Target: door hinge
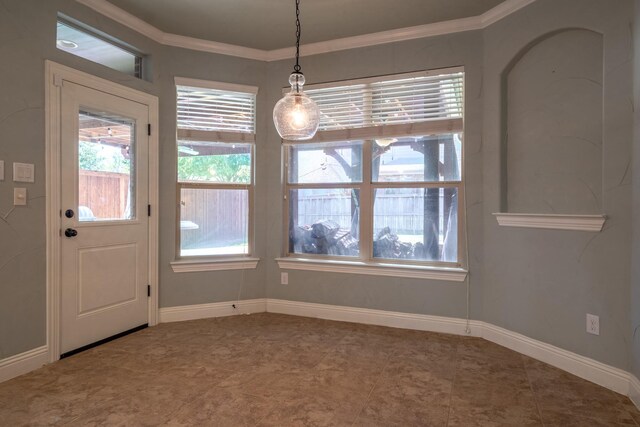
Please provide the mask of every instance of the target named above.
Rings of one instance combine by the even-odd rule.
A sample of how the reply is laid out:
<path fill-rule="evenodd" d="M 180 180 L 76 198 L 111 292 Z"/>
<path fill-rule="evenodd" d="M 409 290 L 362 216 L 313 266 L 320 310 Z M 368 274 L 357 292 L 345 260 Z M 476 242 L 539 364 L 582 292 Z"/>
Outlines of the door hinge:
<path fill-rule="evenodd" d="M 151 295 L 151 286 L 149 285 L 147 285 L 147 296 L 150 297 Z"/>
<path fill-rule="evenodd" d="M 151 124 L 148 124 L 148 136 L 151 136 Z"/>
<path fill-rule="evenodd" d="M 151 214 L 151 206 L 152 205 L 148 204 L 148 215 L 150 218 Z"/>

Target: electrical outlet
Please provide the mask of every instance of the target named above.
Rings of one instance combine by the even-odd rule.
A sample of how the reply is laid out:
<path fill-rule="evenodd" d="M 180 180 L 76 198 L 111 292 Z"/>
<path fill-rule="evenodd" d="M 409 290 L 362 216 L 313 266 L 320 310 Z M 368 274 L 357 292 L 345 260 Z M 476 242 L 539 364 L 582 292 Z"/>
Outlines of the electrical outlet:
<path fill-rule="evenodd" d="M 288 285 L 288 273 L 286 272 L 282 272 L 281 275 L 281 284 L 284 285 Z"/>
<path fill-rule="evenodd" d="M 586 314 L 586 332 L 591 334 L 598 335 L 599 335 L 599 316 L 594 315 L 590 314 Z"/>

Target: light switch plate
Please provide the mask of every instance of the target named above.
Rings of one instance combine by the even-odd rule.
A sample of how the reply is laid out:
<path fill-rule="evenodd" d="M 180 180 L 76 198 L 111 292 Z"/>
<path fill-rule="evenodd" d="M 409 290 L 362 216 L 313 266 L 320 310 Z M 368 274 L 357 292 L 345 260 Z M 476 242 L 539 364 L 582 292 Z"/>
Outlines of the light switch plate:
<path fill-rule="evenodd" d="M 4 161 L 1 161 L 0 159 L 0 181 L 4 181 Z"/>
<path fill-rule="evenodd" d="M 34 164 L 21 163 L 17 163 L 13 162 L 13 182 L 20 182 L 33 183 L 35 180 L 35 171 Z"/>
<path fill-rule="evenodd" d="M 587 314 L 586 317 L 586 323 L 587 321 L 586 327 L 587 333 L 589 333 L 595 335 L 599 335 L 599 316 L 598 316 L 591 314 Z"/>
<path fill-rule="evenodd" d="M 14 206 L 25 206 L 27 203 L 27 189 L 25 188 L 14 188 Z"/>

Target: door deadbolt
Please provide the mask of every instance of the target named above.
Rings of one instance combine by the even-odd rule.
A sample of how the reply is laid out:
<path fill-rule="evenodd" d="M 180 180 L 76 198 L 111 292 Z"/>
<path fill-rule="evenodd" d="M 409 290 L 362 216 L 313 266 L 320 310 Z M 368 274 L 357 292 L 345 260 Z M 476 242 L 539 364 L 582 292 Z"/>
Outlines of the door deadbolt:
<path fill-rule="evenodd" d="M 73 218 L 74 216 L 74 211 L 71 209 L 69 209 L 65 211 L 65 216 L 68 218 Z"/>

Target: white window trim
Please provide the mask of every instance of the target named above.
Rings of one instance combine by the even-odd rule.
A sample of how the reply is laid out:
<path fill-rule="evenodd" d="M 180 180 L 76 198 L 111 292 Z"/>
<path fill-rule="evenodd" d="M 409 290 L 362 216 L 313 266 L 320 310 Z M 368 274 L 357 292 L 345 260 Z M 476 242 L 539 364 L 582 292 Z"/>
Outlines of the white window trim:
<path fill-rule="evenodd" d="M 306 90 L 328 88 L 364 84 L 369 84 L 382 82 L 394 79 L 406 79 L 418 77 L 427 77 L 445 74 L 452 74 L 460 72 L 464 72 L 464 66 L 457 66 L 453 67 L 449 67 L 413 72 L 395 74 L 361 78 L 322 83 L 304 85 Z M 283 89 L 283 93 L 287 92 L 289 89 L 288 87 Z"/>
<path fill-rule="evenodd" d="M 384 259 L 376 260 L 347 260 L 327 255 L 309 258 L 307 254 L 288 253 L 289 231 L 289 219 L 288 192 L 290 188 L 301 188 L 300 184 L 288 184 L 289 150 L 285 147 L 283 154 L 283 231 L 283 257 L 275 259 L 281 269 L 303 270 L 426 279 L 460 282 L 466 281 L 468 271 L 462 267 L 469 262 L 466 258 L 464 233 L 467 233 L 465 211 L 465 179 L 464 154 L 466 146 L 463 142 L 460 181 L 451 182 L 407 183 L 398 183 L 409 187 L 418 186 L 437 187 L 450 186 L 458 188 L 459 199 L 458 214 L 458 263 L 446 263 L 415 260 L 415 263 L 407 264 Z M 403 124 L 334 130 L 317 132 L 315 138 L 304 143 L 347 141 L 359 140 L 363 141 L 363 181 L 351 183 L 333 184 L 320 184 L 316 186 L 337 187 L 356 187 L 360 189 L 361 206 L 368 206 L 371 202 L 369 194 L 379 183 L 369 183 L 364 179 L 372 165 L 364 159 L 371 159 L 371 145 L 376 137 L 402 137 L 416 135 L 433 135 L 453 133 L 460 133 L 464 135 L 464 113 L 462 118 L 433 120 Z M 426 76 L 448 73 L 464 72 L 464 67 L 451 67 L 427 71 L 309 85 L 308 89 L 343 86 L 365 83 L 372 83 L 394 78 Z M 361 231 L 370 228 L 370 221 L 361 216 Z M 369 253 L 372 249 L 361 241 L 360 253 Z M 283 139 L 284 144 L 292 143 Z M 283 87 L 283 94 L 288 90 Z"/>
<path fill-rule="evenodd" d="M 256 138 L 255 129 L 253 133 L 183 129 L 176 127 L 176 147 L 179 140 L 186 140 L 207 141 L 225 143 L 245 143 L 252 144 L 251 151 L 251 182 L 247 184 L 234 184 L 209 182 L 181 182 L 176 175 L 176 184 L 177 196 L 175 260 L 170 263 L 174 273 L 215 271 L 245 269 L 255 269 L 260 259 L 253 257 L 254 249 L 254 202 L 255 176 L 255 146 Z M 196 188 L 198 187 L 212 189 L 246 189 L 248 193 L 248 254 L 239 256 L 235 254 L 222 255 L 211 258 L 199 256 L 181 256 L 180 219 L 180 193 L 183 188 Z M 174 77 L 174 87 L 183 86 L 225 91 L 249 93 L 257 97 L 258 87 L 254 86 L 179 77 Z M 254 124 L 254 130 L 257 123 L 257 113 Z"/>
<path fill-rule="evenodd" d="M 261 259 L 248 256 L 246 257 L 241 257 L 229 258 L 225 257 L 218 259 L 196 260 L 186 259 L 182 259 L 178 261 L 174 261 L 170 263 L 174 273 L 202 272 L 211 271 L 233 270 L 248 269 L 255 269 Z"/>
<path fill-rule="evenodd" d="M 408 278 L 437 280 L 459 282 L 464 282 L 468 274 L 467 270 L 460 268 L 437 267 L 424 265 L 415 265 L 378 262 L 352 261 L 344 261 L 333 259 L 311 259 L 299 257 L 284 257 L 275 259 L 280 269 L 291 270 L 298 270 L 341 273 Z"/>
<path fill-rule="evenodd" d="M 227 91 L 249 93 L 257 95 L 259 88 L 255 86 L 213 81 L 179 77 L 174 77 L 175 86 L 185 86 L 209 89 Z"/>

